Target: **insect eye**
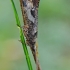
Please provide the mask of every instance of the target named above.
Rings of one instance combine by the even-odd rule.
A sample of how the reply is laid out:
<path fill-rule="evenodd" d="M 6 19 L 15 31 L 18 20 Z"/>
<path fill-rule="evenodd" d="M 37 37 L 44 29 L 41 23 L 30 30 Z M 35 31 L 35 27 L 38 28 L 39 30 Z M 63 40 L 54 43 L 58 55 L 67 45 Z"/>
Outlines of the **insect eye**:
<path fill-rule="evenodd" d="M 23 1 L 23 6 L 26 7 L 27 5 L 25 4 L 27 3 Z"/>

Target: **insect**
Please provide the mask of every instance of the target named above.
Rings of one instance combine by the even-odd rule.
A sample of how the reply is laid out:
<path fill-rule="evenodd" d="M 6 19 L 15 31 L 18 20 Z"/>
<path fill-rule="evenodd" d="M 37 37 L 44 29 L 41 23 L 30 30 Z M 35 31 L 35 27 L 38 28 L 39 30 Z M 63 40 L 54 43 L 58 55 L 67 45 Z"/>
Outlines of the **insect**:
<path fill-rule="evenodd" d="M 24 23 L 23 30 L 24 34 L 26 38 L 26 42 L 28 46 L 30 46 L 34 59 L 37 66 L 37 70 L 40 70 L 39 62 L 37 56 L 37 52 L 38 54 L 37 49 L 37 44 L 36 46 L 37 42 L 36 43 L 37 39 L 38 27 L 38 10 L 39 4 L 39 0 L 20 0 L 20 2 L 22 13 Z"/>

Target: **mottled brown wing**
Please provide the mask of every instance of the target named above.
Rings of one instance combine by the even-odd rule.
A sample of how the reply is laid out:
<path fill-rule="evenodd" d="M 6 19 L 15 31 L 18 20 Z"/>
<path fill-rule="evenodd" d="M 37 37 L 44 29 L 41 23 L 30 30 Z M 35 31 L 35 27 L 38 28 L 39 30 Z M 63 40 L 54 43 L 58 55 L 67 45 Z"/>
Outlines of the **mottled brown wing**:
<path fill-rule="evenodd" d="M 40 0 L 32 0 L 34 6 L 39 7 L 39 4 Z"/>

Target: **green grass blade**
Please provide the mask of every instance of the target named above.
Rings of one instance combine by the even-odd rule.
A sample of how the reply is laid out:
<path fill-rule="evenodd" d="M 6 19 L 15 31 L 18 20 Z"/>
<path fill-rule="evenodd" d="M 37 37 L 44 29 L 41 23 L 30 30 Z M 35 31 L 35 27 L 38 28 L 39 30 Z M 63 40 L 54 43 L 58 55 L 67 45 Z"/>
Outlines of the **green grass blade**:
<path fill-rule="evenodd" d="M 23 48 L 25 55 L 27 63 L 29 70 L 33 70 L 32 66 L 29 55 L 25 41 L 23 33 L 20 22 L 16 9 L 15 5 L 13 1 L 14 0 L 11 0 L 14 12 L 17 24 L 17 25 L 20 29 L 20 37 Z"/>
<path fill-rule="evenodd" d="M 17 24 L 17 26 L 21 27 L 20 26 L 20 22 L 17 11 L 14 3 L 13 0 L 11 0 L 14 11 L 15 16 Z"/>

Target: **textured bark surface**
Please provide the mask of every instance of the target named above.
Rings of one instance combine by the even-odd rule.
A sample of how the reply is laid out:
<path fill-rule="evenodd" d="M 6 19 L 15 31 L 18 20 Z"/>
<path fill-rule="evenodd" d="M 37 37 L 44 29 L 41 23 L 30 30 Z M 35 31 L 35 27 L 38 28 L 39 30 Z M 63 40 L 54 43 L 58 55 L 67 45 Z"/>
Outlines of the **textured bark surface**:
<path fill-rule="evenodd" d="M 28 46 L 30 46 L 34 59 L 37 67 L 37 70 L 42 70 L 40 68 L 38 59 L 37 54 L 38 51 L 37 50 L 36 42 L 38 30 L 38 10 L 39 4 L 39 0 L 20 0 L 20 2 L 22 13 L 24 25 L 23 27 L 23 31 L 26 38 L 26 42 Z"/>

